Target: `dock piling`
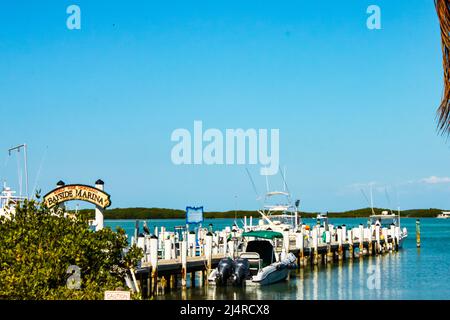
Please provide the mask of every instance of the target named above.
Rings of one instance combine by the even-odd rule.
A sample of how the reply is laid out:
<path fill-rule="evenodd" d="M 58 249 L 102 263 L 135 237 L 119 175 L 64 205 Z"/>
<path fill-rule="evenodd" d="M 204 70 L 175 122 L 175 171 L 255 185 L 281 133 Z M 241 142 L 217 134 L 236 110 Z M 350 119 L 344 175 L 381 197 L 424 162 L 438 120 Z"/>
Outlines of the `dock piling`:
<path fill-rule="evenodd" d="M 181 283 L 183 288 L 187 287 L 186 286 L 187 266 L 187 243 L 186 239 L 183 239 L 182 243 L 181 241 L 181 262 L 182 266 L 181 273 Z"/>
<path fill-rule="evenodd" d="M 363 259 L 364 243 L 364 228 L 362 224 L 360 224 L 359 227 L 359 238 L 358 236 L 359 242 L 359 258 Z"/>
<path fill-rule="evenodd" d="M 420 219 L 417 219 L 416 222 L 416 242 L 417 248 L 420 248 L 421 244 L 420 229 Z"/>
<path fill-rule="evenodd" d="M 158 279 L 158 238 L 155 234 L 150 237 L 150 256 L 151 274 L 153 286 L 152 290 L 153 290 L 157 287 Z"/>

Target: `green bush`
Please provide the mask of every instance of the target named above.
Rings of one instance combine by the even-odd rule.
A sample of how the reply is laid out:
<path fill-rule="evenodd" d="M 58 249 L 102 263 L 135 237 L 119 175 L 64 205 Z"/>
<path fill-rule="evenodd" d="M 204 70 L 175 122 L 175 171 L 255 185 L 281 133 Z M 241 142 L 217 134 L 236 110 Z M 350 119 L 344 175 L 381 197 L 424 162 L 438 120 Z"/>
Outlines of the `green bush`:
<path fill-rule="evenodd" d="M 142 250 L 134 246 L 125 254 L 124 250 L 128 245 L 124 230 L 119 228 L 115 232 L 108 228 L 95 232 L 90 229 L 86 215 L 81 215 L 74 218 L 65 217 L 62 210 L 55 213 L 36 201 L 26 201 L 22 205 L 18 206 L 14 215 L 9 218 L 4 217 L 0 218 L 0 299 L 103 299 L 105 290 L 114 290 L 120 287 L 125 287 L 124 277 L 129 268 L 133 267 L 142 256 Z M 68 272 L 70 266 L 75 266 L 80 271 L 76 274 Z M 76 282 L 80 284 L 77 289 L 71 289 Z M 80 281 L 72 282 L 79 275 Z"/>

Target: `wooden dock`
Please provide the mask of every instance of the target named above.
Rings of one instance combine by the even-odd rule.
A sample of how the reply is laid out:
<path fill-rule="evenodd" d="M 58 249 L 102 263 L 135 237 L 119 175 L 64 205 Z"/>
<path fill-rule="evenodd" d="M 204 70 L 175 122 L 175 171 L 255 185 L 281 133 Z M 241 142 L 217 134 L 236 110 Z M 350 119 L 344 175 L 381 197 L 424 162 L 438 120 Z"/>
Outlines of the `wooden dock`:
<path fill-rule="evenodd" d="M 158 292 L 158 288 L 171 289 L 183 288 L 187 287 L 187 275 L 190 274 L 190 286 L 195 286 L 196 273 L 201 272 L 200 282 L 207 283 L 207 276 L 211 270 L 216 267 L 221 259 L 227 257 L 238 257 L 239 251 L 235 242 L 241 240 L 238 234 L 231 234 L 221 231 L 215 233 L 205 232 L 202 236 L 201 246 L 196 245 L 196 240 L 191 233 L 181 241 L 177 240 L 175 234 L 164 231 L 160 237 L 148 236 L 140 241 L 140 246 L 144 248 L 145 256 L 141 264 L 134 272 L 137 291 L 142 292 L 143 298 L 148 298 Z M 275 240 L 275 249 L 279 260 L 288 252 L 293 253 L 297 258 L 297 267 L 301 268 L 332 263 L 386 253 L 392 251 L 398 251 L 400 243 L 400 234 L 398 228 L 383 228 L 376 226 L 354 228 L 347 231 L 345 227 L 339 227 L 324 232 L 318 225 L 309 230 L 304 229 L 299 232 L 283 232 L 283 239 Z"/>

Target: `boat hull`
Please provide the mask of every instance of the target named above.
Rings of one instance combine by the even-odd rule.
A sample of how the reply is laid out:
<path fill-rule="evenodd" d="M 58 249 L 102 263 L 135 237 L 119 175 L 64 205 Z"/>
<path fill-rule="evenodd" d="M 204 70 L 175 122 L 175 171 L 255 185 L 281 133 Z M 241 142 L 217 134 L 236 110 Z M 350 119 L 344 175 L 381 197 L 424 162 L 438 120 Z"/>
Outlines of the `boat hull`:
<path fill-rule="evenodd" d="M 277 270 L 272 270 L 266 274 L 262 277 L 258 278 L 258 275 L 246 281 L 246 284 L 251 286 L 255 286 L 268 285 L 286 280 L 287 276 L 288 276 L 289 270 L 286 266 Z M 264 272 L 263 269 L 262 272 Z"/>

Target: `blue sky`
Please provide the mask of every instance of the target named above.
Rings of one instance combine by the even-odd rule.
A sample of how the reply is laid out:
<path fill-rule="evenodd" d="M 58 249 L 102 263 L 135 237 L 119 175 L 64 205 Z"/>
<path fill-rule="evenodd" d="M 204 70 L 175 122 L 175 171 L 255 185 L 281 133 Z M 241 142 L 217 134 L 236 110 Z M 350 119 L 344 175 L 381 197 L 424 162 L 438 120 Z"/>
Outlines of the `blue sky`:
<path fill-rule="evenodd" d="M 36 185 L 47 193 L 60 178 L 67 183 L 91 183 L 102 177 L 114 207 L 141 206 L 183 208 L 187 205 L 204 205 L 207 210 L 229 210 L 237 207 L 254 210 L 258 205 L 244 166 L 177 166 L 172 163 L 170 153 L 174 143 L 170 141 L 171 132 L 179 127 L 193 130 L 193 120 L 202 120 L 204 128 L 278 128 L 280 132 L 280 163 L 286 167 L 289 190 L 302 201 L 302 209 L 326 211 L 350 209 L 368 206 L 359 189 L 373 185 L 375 206 L 389 206 L 384 190 L 387 185 L 392 206 L 406 208 L 450 207 L 449 144 L 436 133 L 435 112 L 442 93 L 442 74 L 439 26 L 432 1 L 347 0 L 343 1 L 207 1 L 3 1 L 0 5 L 0 109 L 2 117 L 0 147 L 0 177 L 18 189 L 16 156 L 8 157 L 7 148 L 25 141 L 29 146 L 30 178 L 31 189 Z M 370 30 L 366 28 L 367 8 L 371 3 L 381 7 L 382 30 Z M 68 30 L 66 7 L 76 3 L 81 9 L 81 30 Z M 259 166 L 249 166 L 260 192 L 265 188 L 265 179 L 258 175 Z M 278 175 L 269 180 L 272 186 L 282 186 Z"/>

